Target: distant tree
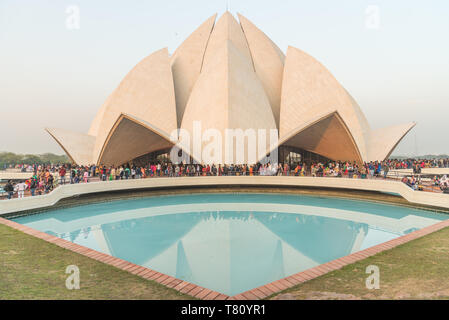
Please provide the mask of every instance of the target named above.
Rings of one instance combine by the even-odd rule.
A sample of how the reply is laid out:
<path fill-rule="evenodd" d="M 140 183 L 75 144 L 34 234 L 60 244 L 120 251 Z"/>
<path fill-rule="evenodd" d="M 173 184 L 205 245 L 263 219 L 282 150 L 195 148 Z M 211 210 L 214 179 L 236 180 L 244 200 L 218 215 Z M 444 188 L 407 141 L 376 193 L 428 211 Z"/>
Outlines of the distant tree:
<path fill-rule="evenodd" d="M 20 161 L 23 163 L 28 164 L 34 164 L 39 163 L 41 162 L 41 158 L 37 155 L 28 154 L 24 155 Z"/>
<path fill-rule="evenodd" d="M 39 155 L 28 154 L 24 155 L 20 154 L 16 154 L 11 152 L 0 152 L 0 170 L 11 165 L 24 164 L 57 164 L 70 163 L 69 158 L 65 155 L 58 155 L 50 153 L 47 153 Z"/>
<path fill-rule="evenodd" d="M 445 154 L 442 154 L 438 155 L 431 155 L 413 156 L 402 156 L 398 155 L 394 156 L 394 155 L 389 158 L 390 159 L 396 159 L 400 160 L 411 159 L 445 159 L 449 158 L 449 155 Z"/>
<path fill-rule="evenodd" d="M 50 164 L 66 163 L 70 162 L 70 161 L 66 155 L 57 155 L 50 153 L 47 153 L 40 155 L 41 163 Z"/>

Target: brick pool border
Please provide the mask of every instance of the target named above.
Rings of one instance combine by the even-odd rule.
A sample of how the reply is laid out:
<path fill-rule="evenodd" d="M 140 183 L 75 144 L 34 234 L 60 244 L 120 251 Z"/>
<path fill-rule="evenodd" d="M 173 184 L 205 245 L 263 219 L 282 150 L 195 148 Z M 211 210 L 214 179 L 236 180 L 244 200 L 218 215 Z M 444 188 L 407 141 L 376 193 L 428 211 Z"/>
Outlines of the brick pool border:
<path fill-rule="evenodd" d="M 229 296 L 173 277 L 127 261 L 74 243 L 48 234 L 10 220 L 5 219 L 0 217 L 0 224 L 7 226 L 71 251 L 104 263 L 149 280 L 153 280 L 167 287 L 199 299 L 208 300 L 257 300 L 262 299 L 307 281 L 318 277 L 348 265 L 367 258 L 383 251 L 388 250 L 400 245 L 427 235 L 449 226 L 449 220 L 446 220 L 383 243 L 334 260 L 267 284 L 233 296 Z"/>

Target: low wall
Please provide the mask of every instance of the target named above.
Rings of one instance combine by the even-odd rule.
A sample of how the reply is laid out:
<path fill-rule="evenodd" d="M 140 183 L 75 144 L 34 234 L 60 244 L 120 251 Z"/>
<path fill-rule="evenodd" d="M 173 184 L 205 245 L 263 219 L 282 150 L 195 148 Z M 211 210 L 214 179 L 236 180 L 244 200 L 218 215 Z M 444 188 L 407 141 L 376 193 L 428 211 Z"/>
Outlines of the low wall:
<path fill-rule="evenodd" d="M 17 180 L 22 180 L 28 179 L 33 176 L 33 172 L 9 172 L 5 171 L 7 172 L 0 172 L 0 180 L 10 180 L 8 179 Z"/>
<path fill-rule="evenodd" d="M 276 176 L 222 176 L 218 177 L 191 177 L 169 178 L 156 178 L 85 183 L 79 184 L 69 184 L 58 187 L 52 192 L 45 195 L 0 201 L 0 216 L 15 212 L 33 210 L 52 206 L 62 199 L 94 193 L 141 190 L 157 190 L 163 188 L 182 188 L 196 186 L 203 187 L 250 186 L 259 187 L 263 186 L 270 187 L 307 187 L 343 190 L 353 190 L 383 192 L 396 194 L 407 200 L 410 204 L 443 209 L 449 209 L 449 195 L 436 193 L 415 191 L 400 182 L 379 180 L 361 179 L 327 178 Z"/>

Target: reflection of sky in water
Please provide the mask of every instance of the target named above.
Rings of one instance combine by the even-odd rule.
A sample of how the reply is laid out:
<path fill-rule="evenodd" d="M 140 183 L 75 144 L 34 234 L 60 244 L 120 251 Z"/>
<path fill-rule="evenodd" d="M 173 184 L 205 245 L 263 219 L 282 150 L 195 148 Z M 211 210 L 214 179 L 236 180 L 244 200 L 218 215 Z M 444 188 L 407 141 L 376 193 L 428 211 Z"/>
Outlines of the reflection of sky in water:
<path fill-rule="evenodd" d="M 362 245 L 360 246 L 359 250 L 363 250 L 376 245 L 380 243 L 388 241 L 398 237 L 398 235 L 390 232 L 376 229 L 372 228 L 368 228 L 368 230 L 367 234 L 365 234 Z"/>
<path fill-rule="evenodd" d="M 48 233 L 53 234 L 79 244 L 229 295 L 233 295 L 349 254 L 378 244 L 445 219 L 445 215 L 402 207 L 347 200 L 302 196 L 263 194 L 208 194 L 158 197 L 88 205 L 44 213 L 15 219 L 18 222 Z"/>

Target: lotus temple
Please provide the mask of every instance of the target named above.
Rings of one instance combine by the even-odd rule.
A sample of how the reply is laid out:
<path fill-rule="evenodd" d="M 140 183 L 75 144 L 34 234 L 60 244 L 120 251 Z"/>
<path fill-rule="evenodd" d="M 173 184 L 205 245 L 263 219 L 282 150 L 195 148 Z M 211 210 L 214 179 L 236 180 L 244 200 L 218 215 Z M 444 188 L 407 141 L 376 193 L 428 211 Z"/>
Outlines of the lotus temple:
<path fill-rule="evenodd" d="M 57 177 L 58 165 L 38 173 L 44 191 L 34 196 L 18 197 L 0 201 L 0 266 L 5 277 L 0 277 L 0 299 L 132 299 L 277 300 L 308 299 L 436 299 L 448 297 L 447 277 L 449 226 L 449 197 L 428 184 L 426 189 L 414 188 L 398 179 L 408 176 L 412 169 L 391 169 L 392 176 L 366 178 L 310 176 L 253 174 L 219 175 L 170 175 L 148 174 L 115 179 L 113 174 L 107 182 L 82 167 L 78 173 L 84 180 L 73 179 L 65 184 L 65 170 Z M 283 163 L 335 160 L 362 163 L 387 159 L 415 122 L 383 128 L 371 128 L 358 103 L 322 64 L 303 51 L 290 46 L 285 53 L 258 28 L 244 17 L 226 12 L 219 18 L 215 15 L 206 20 L 171 55 L 166 48 L 154 52 L 137 64 L 110 95 L 98 111 L 87 133 L 51 128 L 45 129 L 64 150 L 74 164 L 116 166 L 153 164 L 174 154 L 185 160 L 205 163 L 203 155 L 212 150 L 214 164 L 262 163 L 267 158 Z M 30 176 L 31 172 L 8 172 L 2 173 Z M 179 308 L 165 308 L 163 312 L 178 312 Z M 256 157 L 248 157 L 257 148 Z"/>
<path fill-rule="evenodd" d="M 46 128 L 48 132 L 65 151 L 73 163 L 81 165 L 93 164 L 120 165 L 125 163 L 154 160 L 160 155 L 167 154 L 178 141 L 177 132 L 188 132 L 194 137 L 195 123 L 200 123 L 200 135 L 212 130 L 225 136 L 225 130 L 234 129 L 276 132 L 276 144 L 259 143 L 259 155 L 265 156 L 276 148 L 280 162 L 285 162 L 288 157 L 297 156 L 305 161 L 326 159 L 359 162 L 367 162 L 386 159 L 405 135 L 414 127 L 415 123 L 408 123 L 380 129 L 372 129 L 356 101 L 322 64 L 311 56 L 297 48 L 289 47 L 284 54 L 274 42 L 245 17 L 238 15 L 239 22 L 227 11 L 217 21 L 216 14 L 205 21 L 171 54 L 164 48 L 151 54 L 138 63 L 126 76 L 99 109 L 87 133 L 72 132 L 65 129 Z M 192 155 L 192 147 L 188 144 L 181 144 L 182 152 Z M 215 163 L 224 163 L 225 159 L 221 156 Z M 200 138 L 203 148 L 208 142 Z M 245 151 L 250 147 L 245 140 Z"/>

